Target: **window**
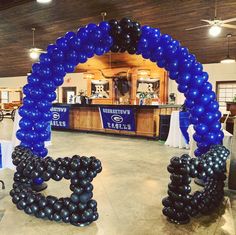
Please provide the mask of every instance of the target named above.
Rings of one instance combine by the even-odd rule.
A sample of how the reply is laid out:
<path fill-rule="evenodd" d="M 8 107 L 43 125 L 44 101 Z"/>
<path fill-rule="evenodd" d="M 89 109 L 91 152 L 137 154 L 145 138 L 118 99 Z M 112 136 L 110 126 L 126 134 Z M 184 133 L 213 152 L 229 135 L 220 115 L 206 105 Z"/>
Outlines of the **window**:
<path fill-rule="evenodd" d="M 7 91 L 2 91 L 0 92 L 1 94 L 1 103 L 9 103 L 9 92 Z"/>
<path fill-rule="evenodd" d="M 231 102 L 233 101 L 235 96 L 236 96 L 236 81 L 217 81 L 216 84 L 216 89 L 217 99 L 219 103 L 221 111 L 222 110 L 226 110 L 226 102 Z"/>

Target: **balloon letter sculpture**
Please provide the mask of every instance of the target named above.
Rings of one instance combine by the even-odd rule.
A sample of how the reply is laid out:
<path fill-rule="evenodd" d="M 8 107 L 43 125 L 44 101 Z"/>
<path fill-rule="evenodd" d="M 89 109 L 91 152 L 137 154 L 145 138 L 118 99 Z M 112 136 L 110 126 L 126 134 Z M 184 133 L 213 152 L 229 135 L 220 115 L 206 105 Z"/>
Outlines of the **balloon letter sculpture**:
<path fill-rule="evenodd" d="M 17 132 L 17 138 L 21 141 L 20 146 L 16 147 L 12 156 L 17 171 L 14 176 L 14 184 L 10 194 L 18 209 L 23 210 L 28 214 L 32 214 L 40 218 L 47 218 L 51 220 L 69 222 L 74 225 L 83 225 L 91 223 L 98 218 L 96 201 L 92 199 L 92 193 L 93 187 L 90 181 L 102 170 L 101 162 L 94 157 L 87 158 L 76 155 L 71 158 L 59 158 L 55 160 L 47 156 L 47 150 L 44 144 L 50 134 L 47 128 L 52 118 L 51 106 L 56 97 L 55 89 L 62 84 L 65 74 L 74 71 L 75 66 L 96 55 L 100 56 L 110 51 L 115 52 L 127 52 L 131 54 L 141 54 L 145 59 L 149 59 L 160 67 L 169 71 L 169 77 L 178 83 L 178 90 L 184 94 L 186 98 L 185 105 L 188 111 L 190 123 L 194 125 L 195 133 L 193 137 L 197 144 L 196 157 L 190 159 L 188 155 L 172 158 L 168 170 L 171 174 L 171 182 L 168 186 L 168 197 L 162 200 L 164 207 L 163 212 L 170 221 L 177 223 L 187 223 L 190 217 L 200 213 L 207 213 L 213 210 L 220 202 L 223 196 L 225 164 L 229 151 L 222 146 L 223 134 L 219 120 L 221 116 L 215 94 L 212 90 L 212 86 L 208 81 L 208 74 L 203 71 L 203 67 L 189 51 L 178 42 L 166 34 L 161 34 L 159 29 L 146 26 L 141 27 L 138 23 L 125 18 L 119 21 L 113 19 L 108 22 L 102 22 L 98 25 L 94 24 L 89 24 L 85 27 L 79 29 L 77 33 L 69 32 L 57 39 L 55 44 L 48 45 L 46 53 L 41 54 L 39 61 L 32 66 L 32 72 L 28 77 L 28 82 L 23 89 L 24 94 L 23 105 L 18 111 L 22 118 L 19 124 L 20 128 Z M 51 178 L 58 181 L 63 178 L 71 180 L 70 188 L 73 192 L 70 197 L 59 199 L 53 196 L 45 196 L 33 190 L 32 184 L 41 184 Z M 190 196 L 191 189 L 189 185 L 192 177 L 196 177 L 205 180 L 205 186 L 202 192 L 197 191 Z"/>

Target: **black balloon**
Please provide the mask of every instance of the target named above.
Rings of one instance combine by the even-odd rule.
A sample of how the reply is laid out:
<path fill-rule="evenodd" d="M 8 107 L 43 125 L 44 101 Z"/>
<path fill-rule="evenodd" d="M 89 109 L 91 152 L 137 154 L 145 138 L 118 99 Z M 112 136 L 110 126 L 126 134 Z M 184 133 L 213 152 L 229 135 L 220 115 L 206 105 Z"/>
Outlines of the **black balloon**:
<path fill-rule="evenodd" d="M 162 200 L 163 207 L 163 213 L 172 222 L 181 224 L 189 222 L 190 218 L 199 214 L 199 213 L 208 214 L 214 210 L 219 205 L 223 198 L 224 194 L 223 187 L 224 189 L 224 180 L 226 179 L 225 172 L 225 162 L 229 153 L 226 148 L 220 145 L 210 147 L 212 148 L 198 159 L 196 158 L 191 158 L 185 154 L 180 157 L 173 157 L 170 162 L 170 164 L 167 168 L 171 174 L 170 178 L 172 182 L 168 184 L 168 196 Z M 197 177 L 206 181 L 203 191 L 197 191 L 190 195 L 191 191 L 190 182 L 191 184 L 191 177 L 193 178 Z"/>
<path fill-rule="evenodd" d="M 82 157 L 75 155 L 71 158 L 59 158 L 54 160 L 50 157 L 43 159 L 34 156 L 31 151 L 21 146 L 17 146 L 12 154 L 13 162 L 16 166 L 17 171 L 14 175 L 14 181 L 13 188 L 10 192 L 10 196 L 12 197 L 12 202 L 16 205 L 19 210 L 23 210 L 27 214 L 32 214 L 39 218 L 47 219 L 57 221 L 61 220 L 66 223 L 70 223 L 74 225 L 88 224 L 98 219 L 97 206 L 96 201 L 92 199 L 92 195 L 93 185 L 90 183 L 102 169 L 100 161 L 94 157 L 88 158 L 84 156 Z M 59 198 L 50 195 L 46 197 L 40 193 L 34 192 L 31 187 L 33 180 L 37 177 L 41 177 L 46 181 L 52 179 L 58 181 L 63 178 L 71 180 L 70 188 L 72 192 L 71 197 Z"/>

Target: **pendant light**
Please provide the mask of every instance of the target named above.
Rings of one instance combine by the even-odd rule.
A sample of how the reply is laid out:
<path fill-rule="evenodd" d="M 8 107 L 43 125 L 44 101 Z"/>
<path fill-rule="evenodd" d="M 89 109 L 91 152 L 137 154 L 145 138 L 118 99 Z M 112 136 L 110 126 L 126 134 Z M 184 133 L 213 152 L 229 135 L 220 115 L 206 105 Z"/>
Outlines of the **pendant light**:
<path fill-rule="evenodd" d="M 226 38 L 227 36 L 227 54 L 226 58 L 220 61 L 220 63 L 227 64 L 231 63 L 235 63 L 236 62 L 234 58 L 231 58 L 229 53 L 230 47 L 229 49 L 230 39 L 232 36 L 231 34 L 227 34 Z"/>
<path fill-rule="evenodd" d="M 38 3 L 46 4 L 51 2 L 53 0 L 37 0 Z"/>
<path fill-rule="evenodd" d="M 33 44 L 31 49 L 29 51 L 29 55 L 31 59 L 36 60 L 38 59 L 40 55 L 43 51 L 42 49 L 35 47 L 35 28 L 32 28 L 32 44 Z"/>

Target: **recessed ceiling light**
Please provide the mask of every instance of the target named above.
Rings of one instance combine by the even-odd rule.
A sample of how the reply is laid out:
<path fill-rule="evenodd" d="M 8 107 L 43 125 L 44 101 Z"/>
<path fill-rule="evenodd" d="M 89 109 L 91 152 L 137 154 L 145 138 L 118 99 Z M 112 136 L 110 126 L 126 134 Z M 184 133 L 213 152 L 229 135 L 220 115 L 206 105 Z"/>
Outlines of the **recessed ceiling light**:
<path fill-rule="evenodd" d="M 42 4 L 49 3 L 53 0 L 37 0 L 38 3 L 44 3 Z"/>

